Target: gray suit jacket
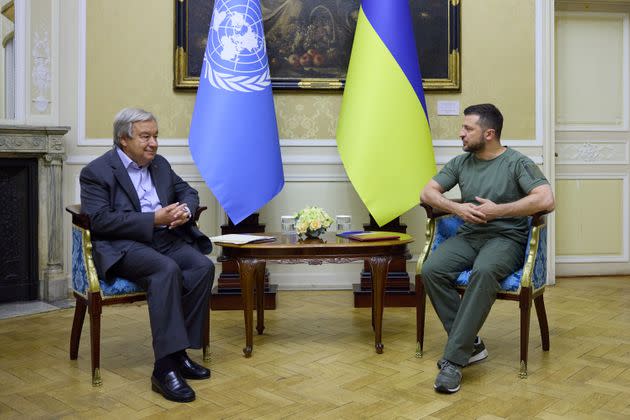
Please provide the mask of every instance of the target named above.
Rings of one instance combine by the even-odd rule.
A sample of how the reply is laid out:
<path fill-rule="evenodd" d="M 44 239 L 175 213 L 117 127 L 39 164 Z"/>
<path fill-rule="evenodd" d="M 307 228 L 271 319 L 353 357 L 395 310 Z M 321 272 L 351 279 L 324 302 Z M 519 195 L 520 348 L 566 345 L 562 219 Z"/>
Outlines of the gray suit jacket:
<path fill-rule="evenodd" d="M 118 262 L 134 242 L 151 243 L 154 230 L 154 213 L 142 213 L 137 193 L 126 170 L 114 148 L 93 161 L 83 168 L 80 175 L 81 195 L 81 210 L 90 217 L 94 262 L 100 278 L 108 278 L 108 270 Z M 150 174 L 163 207 L 175 202 L 186 203 L 193 215 L 200 204 L 197 191 L 175 173 L 166 159 L 160 155 L 156 155 L 149 167 Z M 210 240 L 197 228 L 196 224 L 191 221 L 173 230 L 182 238 L 205 254 L 209 254 L 213 248 Z"/>

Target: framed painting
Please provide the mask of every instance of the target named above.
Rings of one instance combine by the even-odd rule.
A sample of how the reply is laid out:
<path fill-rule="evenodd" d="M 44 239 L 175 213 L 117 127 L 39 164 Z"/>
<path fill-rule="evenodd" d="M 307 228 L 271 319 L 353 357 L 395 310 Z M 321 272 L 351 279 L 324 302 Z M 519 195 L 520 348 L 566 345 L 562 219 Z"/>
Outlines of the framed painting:
<path fill-rule="evenodd" d="M 266 42 L 272 85 L 274 89 L 343 89 L 359 10 L 359 0 L 261 0 Z M 409 0 L 425 90 L 459 90 L 461 85 L 460 46 L 460 0 Z M 212 12 L 215 0 L 175 0 L 175 29 L 174 88 L 194 88 L 198 86 Z"/>

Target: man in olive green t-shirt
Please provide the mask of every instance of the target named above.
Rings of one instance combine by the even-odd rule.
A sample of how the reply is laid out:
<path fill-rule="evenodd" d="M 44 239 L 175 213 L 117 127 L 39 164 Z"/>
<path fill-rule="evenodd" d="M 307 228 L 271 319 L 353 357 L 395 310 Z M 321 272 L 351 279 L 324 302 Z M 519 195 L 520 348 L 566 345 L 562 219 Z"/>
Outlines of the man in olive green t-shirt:
<path fill-rule="evenodd" d="M 438 363 L 440 370 L 434 385 L 436 392 L 451 393 L 459 391 L 462 376 L 461 367 L 486 358 L 488 354 L 483 343 L 477 336 L 495 300 L 500 281 L 522 266 L 528 233 L 527 216 L 542 211 L 551 211 L 554 207 L 553 193 L 547 180 L 531 159 L 514 150 L 500 145 L 500 138 L 503 122 L 502 114 L 492 103 L 469 106 L 464 111 L 464 122 L 459 134 L 465 153 L 450 160 L 444 167 L 424 188 L 421 195 L 422 202 L 457 215 L 465 221 L 454 237 L 448 239 L 429 256 L 422 266 L 422 277 L 428 295 L 448 335 L 448 339 L 442 359 Z M 455 281 L 461 271 L 472 269 L 468 289 L 461 300 L 455 288 Z M 460 186 L 461 203 L 447 199 L 442 194 L 456 185 Z"/>

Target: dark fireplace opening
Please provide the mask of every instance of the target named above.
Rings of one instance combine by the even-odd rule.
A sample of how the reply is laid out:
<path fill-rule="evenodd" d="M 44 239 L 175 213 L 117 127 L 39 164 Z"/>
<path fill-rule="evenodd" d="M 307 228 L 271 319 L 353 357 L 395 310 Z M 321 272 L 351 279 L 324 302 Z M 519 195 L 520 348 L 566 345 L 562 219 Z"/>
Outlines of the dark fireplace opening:
<path fill-rule="evenodd" d="M 0 303 L 38 299 L 38 290 L 39 286 L 38 269 L 37 233 L 38 229 L 38 199 L 37 158 L 0 158 L 0 215 Z"/>

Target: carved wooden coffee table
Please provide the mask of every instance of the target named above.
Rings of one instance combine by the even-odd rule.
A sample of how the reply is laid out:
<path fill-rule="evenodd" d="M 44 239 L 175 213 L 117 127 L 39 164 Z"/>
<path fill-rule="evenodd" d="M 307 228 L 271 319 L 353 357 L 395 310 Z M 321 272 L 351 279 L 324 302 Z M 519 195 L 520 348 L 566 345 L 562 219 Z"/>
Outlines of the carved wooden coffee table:
<path fill-rule="evenodd" d="M 406 245 L 414 241 L 412 236 L 400 233 L 400 239 L 369 242 L 360 242 L 338 237 L 333 233 L 327 233 L 319 239 L 300 240 L 297 235 L 274 234 L 266 233 L 267 236 L 275 236 L 277 240 L 272 242 L 238 245 L 217 242 L 223 249 L 223 257 L 236 260 L 239 268 L 245 321 L 246 344 L 243 350 L 245 357 L 250 357 L 253 349 L 253 318 L 254 290 L 264 290 L 264 277 L 266 261 L 273 261 L 292 264 L 303 263 L 311 264 L 334 263 L 346 263 L 359 260 L 369 262 L 373 280 L 372 303 L 372 323 L 375 334 L 375 348 L 377 353 L 382 353 L 384 347 L 381 340 L 385 282 L 389 264 L 393 257 L 403 257 L 407 259 L 411 258 Z M 262 334 L 264 329 L 264 293 L 256 293 L 257 322 L 256 327 L 258 334 Z"/>

